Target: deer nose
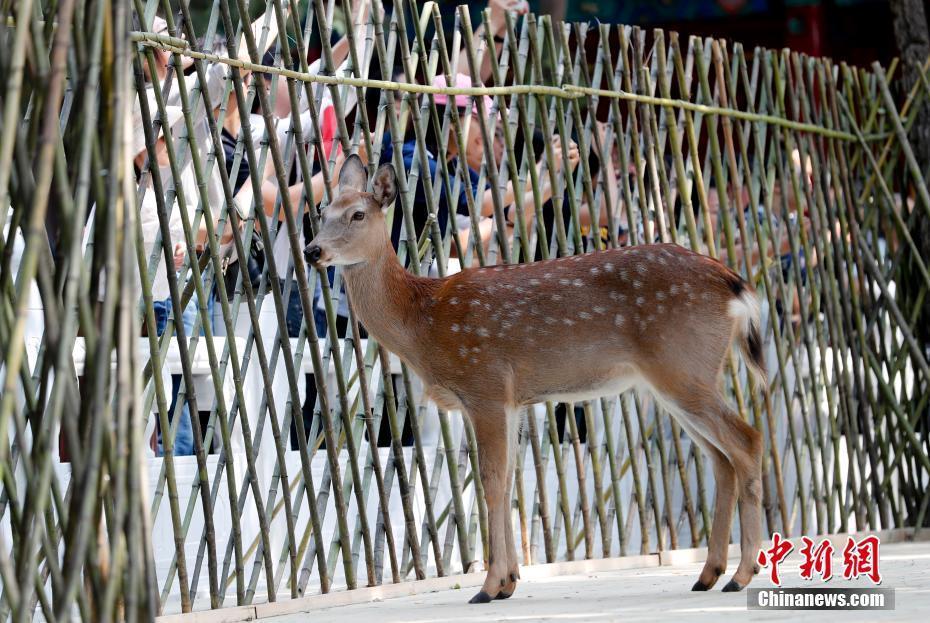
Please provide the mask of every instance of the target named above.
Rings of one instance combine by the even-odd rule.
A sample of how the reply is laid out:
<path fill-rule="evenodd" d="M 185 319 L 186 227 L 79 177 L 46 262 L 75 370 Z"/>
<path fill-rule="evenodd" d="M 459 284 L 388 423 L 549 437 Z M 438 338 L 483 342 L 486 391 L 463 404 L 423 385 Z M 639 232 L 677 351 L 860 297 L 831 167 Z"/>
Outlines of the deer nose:
<path fill-rule="evenodd" d="M 305 258 L 309 263 L 314 264 L 320 260 L 322 252 L 321 248 L 318 245 L 312 244 L 305 247 L 304 254 Z"/>

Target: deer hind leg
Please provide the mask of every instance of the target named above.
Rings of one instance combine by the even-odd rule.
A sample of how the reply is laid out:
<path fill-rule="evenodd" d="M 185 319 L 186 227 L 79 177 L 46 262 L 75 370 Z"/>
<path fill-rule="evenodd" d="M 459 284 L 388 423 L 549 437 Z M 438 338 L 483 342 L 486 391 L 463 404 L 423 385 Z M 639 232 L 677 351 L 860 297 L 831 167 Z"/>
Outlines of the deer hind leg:
<path fill-rule="evenodd" d="M 719 577 L 726 571 L 732 521 L 737 499 L 737 485 L 735 471 L 728 458 L 707 440 L 693 432 L 691 434 L 695 441 L 710 458 L 712 463 L 715 481 L 715 500 L 713 520 L 708 546 L 708 555 L 698 579 L 691 589 L 694 591 L 707 591 L 715 585 Z"/>
<path fill-rule="evenodd" d="M 708 453 L 713 463 L 716 483 L 715 511 L 708 551 L 708 559 L 693 590 L 708 590 L 725 570 L 732 518 L 734 501 L 738 503 L 740 520 L 741 558 L 736 574 L 724 587 L 723 591 L 737 591 L 746 586 L 758 570 L 756 556 L 761 543 L 761 481 L 762 435 L 738 416 L 716 389 L 691 388 L 672 397 L 683 412 L 676 413 L 684 427 Z"/>
<path fill-rule="evenodd" d="M 735 477 L 740 521 L 741 549 L 740 563 L 734 576 L 722 589 L 726 592 L 742 590 L 758 571 L 756 558 L 761 542 L 761 468 L 763 445 L 761 433 L 740 418 L 718 393 L 714 395 L 713 404 L 716 417 L 701 423 L 698 429 L 730 462 Z"/>
<path fill-rule="evenodd" d="M 509 597 L 515 588 L 518 577 L 516 552 L 514 544 L 510 514 L 510 492 L 513 475 L 512 440 L 516 431 L 507 409 L 483 406 L 478 408 L 469 408 L 468 413 L 474 427 L 478 447 L 480 475 L 488 511 L 489 555 L 487 576 L 481 590 L 471 599 L 469 603 L 487 603 L 493 599 Z"/>
<path fill-rule="evenodd" d="M 748 585 L 754 575 L 759 573 L 757 557 L 762 542 L 762 457 L 764 449 L 763 437 L 761 433 L 733 414 L 740 426 L 739 437 L 744 451 L 740 456 L 741 465 L 736 467 L 736 471 L 739 487 L 739 508 L 741 543 L 741 559 L 737 571 L 729 583 L 724 587 L 723 591 L 738 591 Z"/>

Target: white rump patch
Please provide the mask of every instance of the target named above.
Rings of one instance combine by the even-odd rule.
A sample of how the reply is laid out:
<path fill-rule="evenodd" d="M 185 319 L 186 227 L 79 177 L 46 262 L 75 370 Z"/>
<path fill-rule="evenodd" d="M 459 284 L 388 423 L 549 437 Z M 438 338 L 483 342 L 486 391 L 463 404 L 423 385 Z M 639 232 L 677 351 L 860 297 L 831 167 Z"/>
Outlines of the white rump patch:
<path fill-rule="evenodd" d="M 758 297 L 754 293 L 749 290 L 744 290 L 740 296 L 730 301 L 728 307 L 728 312 L 730 316 L 736 320 L 739 324 L 740 329 L 744 335 L 749 331 L 751 323 L 755 323 L 758 325 L 760 317 L 760 305 Z"/>

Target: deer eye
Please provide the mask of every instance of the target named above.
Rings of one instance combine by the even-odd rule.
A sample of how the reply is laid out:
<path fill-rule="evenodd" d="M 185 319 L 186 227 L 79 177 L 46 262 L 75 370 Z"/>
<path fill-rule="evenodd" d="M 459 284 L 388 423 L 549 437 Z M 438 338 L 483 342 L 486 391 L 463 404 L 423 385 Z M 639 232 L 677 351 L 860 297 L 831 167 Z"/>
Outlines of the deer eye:
<path fill-rule="evenodd" d="M 360 221 L 364 219 L 366 214 L 362 211 L 356 211 L 352 216 L 352 220 L 355 221 Z"/>

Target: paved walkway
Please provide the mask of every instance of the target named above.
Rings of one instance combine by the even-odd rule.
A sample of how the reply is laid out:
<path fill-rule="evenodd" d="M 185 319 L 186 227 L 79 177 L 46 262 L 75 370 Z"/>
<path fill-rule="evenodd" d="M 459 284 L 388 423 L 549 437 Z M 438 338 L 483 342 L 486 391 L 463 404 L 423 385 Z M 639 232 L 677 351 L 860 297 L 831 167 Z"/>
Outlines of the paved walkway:
<path fill-rule="evenodd" d="M 423 623 L 512 621 L 523 623 L 535 621 L 621 621 L 625 623 L 656 620 L 659 616 L 688 621 L 753 620 L 856 621 L 930 621 L 930 542 L 885 544 L 881 548 L 880 567 L 884 580 L 881 587 L 895 589 L 895 611 L 747 611 L 747 593 L 724 593 L 719 590 L 726 581 L 721 581 L 713 592 L 693 593 L 689 590 L 702 567 L 699 563 L 581 574 L 521 581 L 512 599 L 481 605 L 468 605 L 467 601 L 477 589 L 472 587 L 329 608 L 265 619 L 270 623 L 324 622 L 399 623 Z M 803 583 L 798 574 L 799 555 L 795 551 L 781 568 L 783 586 L 825 586 L 821 582 Z M 840 578 L 829 581 L 831 587 L 872 586 L 868 580 L 851 582 L 842 580 L 842 551 L 834 553 L 834 573 L 839 569 Z M 771 587 L 766 571 L 753 581 L 752 587 Z M 732 560 L 728 566 L 731 573 L 737 566 Z"/>

